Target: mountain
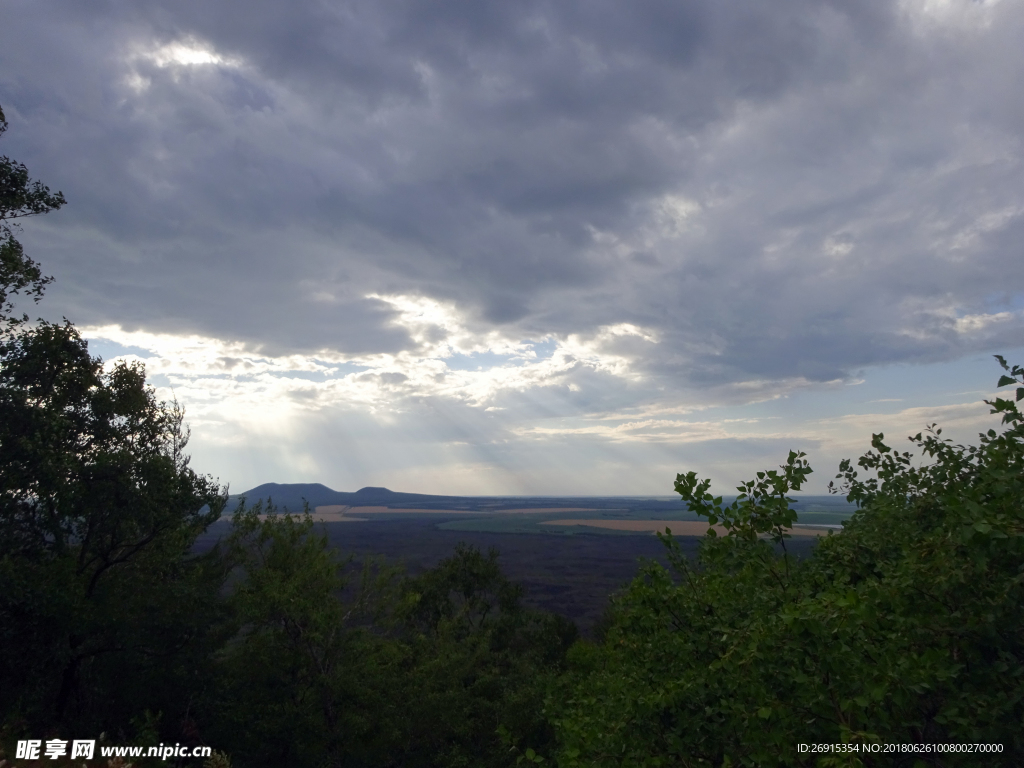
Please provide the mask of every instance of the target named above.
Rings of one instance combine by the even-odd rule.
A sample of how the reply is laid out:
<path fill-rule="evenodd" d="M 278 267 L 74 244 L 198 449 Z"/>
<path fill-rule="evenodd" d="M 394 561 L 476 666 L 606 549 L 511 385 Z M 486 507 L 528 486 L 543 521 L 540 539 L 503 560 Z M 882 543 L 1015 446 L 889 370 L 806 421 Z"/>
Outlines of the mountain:
<path fill-rule="evenodd" d="M 301 511 L 305 502 L 312 510 L 318 506 L 335 505 L 362 506 L 390 506 L 412 503 L 432 503 L 466 502 L 460 497 L 395 492 L 383 487 L 365 487 L 355 492 L 339 492 L 319 483 L 303 483 L 289 484 L 265 483 L 242 493 L 231 495 L 225 512 L 231 512 L 236 508 L 241 498 L 245 497 L 247 505 L 252 505 L 261 500 L 266 502 L 271 500 L 280 510 Z"/>

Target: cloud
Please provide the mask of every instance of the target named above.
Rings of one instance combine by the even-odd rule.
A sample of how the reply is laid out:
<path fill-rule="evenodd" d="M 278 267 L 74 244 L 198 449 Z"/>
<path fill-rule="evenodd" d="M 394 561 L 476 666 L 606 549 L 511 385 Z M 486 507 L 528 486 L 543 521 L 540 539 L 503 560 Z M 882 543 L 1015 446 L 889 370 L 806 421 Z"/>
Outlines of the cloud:
<path fill-rule="evenodd" d="M 362 405 L 377 410 L 401 411 L 412 399 L 443 398 L 478 407 L 504 410 L 494 403 L 507 393 L 555 387 L 580 392 L 580 382 L 641 379 L 621 352 L 633 339 L 651 345 L 657 341 L 642 329 L 626 324 L 601 328 L 590 337 L 571 335 L 563 340 L 515 341 L 492 329 L 473 332 L 455 307 L 422 297 L 396 296 L 372 297 L 396 308 L 393 323 L 407 332 L 412 348 L 393 353 L 383 352 L 349 355 L 325 348 L 313 354 L 275 355 L 241 341 L 127 330 L 117 325 L 84 327 L 81 332 L 91 343 L 109 351 L 104 356 L 108 368 L 122 362 L 140 362 L 173 393 L 177 387 L 212 411 L 241 406 L 243 411 L 261 400 L 287 404 L 285 409 Z M 256 409 L 257 419 L 266 419 L 266 413 Z"/>
<path fill-rule="evenodd" d="M 239 441 L 263 419 L 283 441 L 315 441 L 300 420 L 393 419 L 427 442 L 446 417 L 480 444 L 515 446 L 565 429 L 590 445 L 635 446 L 735 434 L 715 416 L 698 428 L 677 416 L 830 391 L 867 371 L 905 364 L 936 365 L 1020 347 L 1024 329 L 1024 174 L 1022 170 L 1024 9 L 1015 1 L 877 0 L 856 4 L 789 0 L 765 6 L 730 0 L 699 2 L 430 2 L 160 3 L 145 0 L 124 8 L 50 0 L 12 5 L 0 34 L 0 98 L 11 124 L 2 149 L 70 199 L 64 211 L 26 224 L 23 241 L 58 279 L 44 308 L 89 327 L 94 339 L 143 348 L 152 374 L 224 428 L 196 439 Z M 526 466 L 507 449 L 450 461 L 463 468 L 503 462 L 502 478 Z"/>

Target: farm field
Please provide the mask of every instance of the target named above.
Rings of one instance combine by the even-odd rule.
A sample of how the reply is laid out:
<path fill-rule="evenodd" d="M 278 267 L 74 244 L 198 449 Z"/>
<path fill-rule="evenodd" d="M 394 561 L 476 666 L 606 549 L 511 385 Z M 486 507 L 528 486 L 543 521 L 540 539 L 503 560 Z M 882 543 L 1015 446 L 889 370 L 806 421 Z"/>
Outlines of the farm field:
<path fill-rule="evenodd" d="M 541 525 L 568 526 L 616 530 L 625 532 L 648 533 L 664 532 L 667 528 L 674 536 L 704 536 L 709 527 L 706 521 L 689 521 L 622 519 L 560 519 L 543 521 Z M 790 531 L 791 536 L 818 536 L 825 535 L 829 529 L 825 527 L 813 528 L 802 526 L 795 526 Z M 726 535 L 727 531 L 721 524 L 712 527 L 718 535 Z"/>
<path fill-rule="evenodd" d="M 489 533 L 552 535 L 574 535 L 580 533 L 603 535 L 650 535 L 669 526 L 676 535 L 704 535 L 708 522 L 685 509 L 681 501 L 606 498 L 592 500 L 592 507 L 573 510 L 538 507 L 531 510 L 519 510 L 521 514 L 514 516 L 493 512 L 475 515 L 461 515 L 456 519 L 437 523 L 444 530 Z M 854 510 L 842 497 L 803 497 L 796 502 L 799 520 L 792 533 L 801 536 L 817 536 L 825 534 L 830 528 L 838 530 Z"/>
<path fill-rule="evenodd" d="M 374 506 L 324 505 L 315 508 L 312 515 L 317 519 L 322 519 L 326 522 L 343 522 L 359 518 L 353 516 L 366 515 L 438 514 L 451 515 L 480 515 L 480 510 L 468 509 L 404 508 L 400 507 Z M 493 512 L 500 515 L 517 514 L 535 514 L 539 511 L 534 508 L 523 508 L 519 509 L 503 509 Z M 593 512 L 598 511 L 590 508 L 580 508 L 571 507 L 563 508 L 544 509 L 545 512 L 560 513 Z"/>

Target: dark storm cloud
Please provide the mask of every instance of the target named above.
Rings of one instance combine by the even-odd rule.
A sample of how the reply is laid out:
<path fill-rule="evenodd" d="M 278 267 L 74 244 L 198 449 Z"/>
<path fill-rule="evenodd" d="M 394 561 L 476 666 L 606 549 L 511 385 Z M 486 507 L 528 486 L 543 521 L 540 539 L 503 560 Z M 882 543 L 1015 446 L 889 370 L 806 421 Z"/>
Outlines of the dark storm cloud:
<path fill-rule="evenodd" d="M 620 352 L 665 386 L 798 377 L 826 381 L 879 362 L 939 360 L 1020 343 L 1024 271 L 1020 270 L 1024 201 L 1020 138 L 1024 131 L 1021 5 L 1013 3 L 633 2 L 378 2 L 9 3 L 0 37 L 0 96 L 12 126 L 3 148 L 69 197 L 68 209 L 27 227 L 24 240 L 60 279 L 52 302 L 77 321 L 239 339 L 277 353 L 328 348 L 351 354 L 396 351 L 414 344 L 389 305 L 367 295 L 415 294 L 458 303 L 480 332 L 499 327 L 509 338 L 592 336 L 603 326 L 627 322 L 651 331 L 659 343 Z M 175 44 L 216 53 L 220 60 L 187 64 L 172 61 Z"/>

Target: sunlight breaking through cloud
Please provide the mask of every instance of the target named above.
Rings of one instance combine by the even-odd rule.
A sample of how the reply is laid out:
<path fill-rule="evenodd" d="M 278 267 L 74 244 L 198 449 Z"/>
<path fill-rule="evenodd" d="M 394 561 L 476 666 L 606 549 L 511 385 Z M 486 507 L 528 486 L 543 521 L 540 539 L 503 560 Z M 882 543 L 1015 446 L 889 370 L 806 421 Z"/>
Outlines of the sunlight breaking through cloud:
<path fill-rule="evenodd" d="M 138 54 L 142 58 L 148 59 L 159 67 L 180 66 L 212 65 L 234 67 L 240 66 L 240 62 L 236 59 L 224 56 L 215 51 L 212 47 L 193 38 L 186 39 L 169 43 Z"/>
<path fill-rule="evenodd" d="M 313 410 L 343 405 L 378 410 L 401 410 L 409 398 L 441 397 L 463 402 L 472 407 L 488 408 L 501 393 L 556 386 L 579 392 L 578 374 L 590 372 L 632 381 L 643 377 L 632 368 L 631 357 L 618 349 L 624 339 L 651 345 L 658 343 L 653 333 L 627 323 L 603 328 L 592 336 L 570 335 L 562 341 L 549 337 L 536 341 L 513 341 L 492 330 L 481 333 L 472 331 L 456 308 L 433 300 L 407 296 L 375 297 L 397 308 L 395 323 L 409 332 L 415 348 L 388 354 L 345 355 L 325 349 L 313 355 L 270 356 L 241 342 L 202 337 L 125 330 L 116 325 L 83 328 L 83 336 L 97 343 L 108 342 L 132 350 L 114 354 L 105 361 L 109 367 L 119 361 L 143 363 L 166 391 L 188 391 L 191 398 L 204 404 L 202 408 L 215 408 L 241 397 L 248 408 L 273 409 L 284 400 L 292 407 Z M 453 367 L 457 357 L 481 361 L 475 370 Z"/>

